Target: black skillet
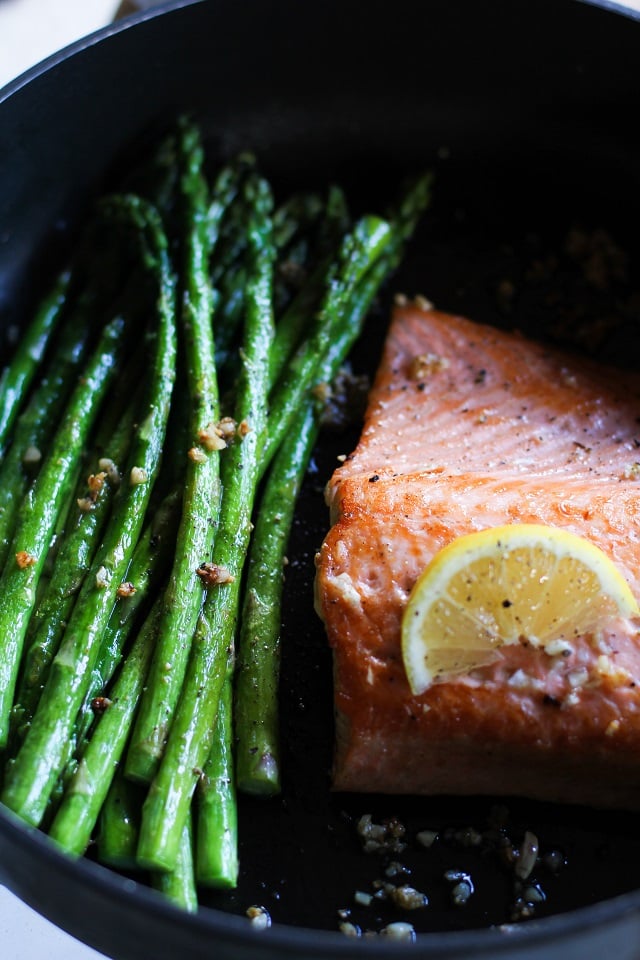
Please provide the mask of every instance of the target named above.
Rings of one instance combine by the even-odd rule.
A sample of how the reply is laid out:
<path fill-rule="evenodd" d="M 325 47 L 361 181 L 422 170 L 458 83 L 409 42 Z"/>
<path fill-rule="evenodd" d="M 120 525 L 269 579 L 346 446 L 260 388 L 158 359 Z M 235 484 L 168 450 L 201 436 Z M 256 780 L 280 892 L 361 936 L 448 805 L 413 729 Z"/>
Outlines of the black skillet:
<path fill-rule="evenodd" d="M 434 205 L 401 272 L 376 308 L 367 340 L 353 358 L 357 370 L 374 370 L 393 290 L 425 294 L 443 309 L 549 336 L 624 363 L 637 363 L 640 148 L 637 125 L 640 85 L 640 24 L 633 14 L 573 0 L 367 0 L 326 0 L 314 5 L 288 0 L 219 0 L 169 5 L 111 27 L 57 55 L 0 93 L 0 348 L 6 357 L 8 328 L 24 320 L 48 271 L 59 261 L 90 196 L 108 185 L 156 129 L 187 108 L 202 120 L 212 160 L 251 147 L 278 188 L 344 182 L 357 206 L 380 209 L 404 174 L 432 166 L 438 174 Z M 63 928 L 119 960 L 328 958 L 404 956 L 406 947 L 377 936 L 354 941 L 337 932 L 342 909 L 365 930 L 378 931 L 392 920 L 409 919 L 420 933 L 409 954 L 427 958 L 640 958 L 640 834 L 636 817 L 506 799 L 420 799 L 332 795 L 329 789 L 332 730 L 330 664 L 321 626 L 311 613 L 312 556 L 327 526 L 321 490 L 337 460 L 355 441 L 358 426 L 322 440 L 304 491 L 289 552 L 282 689 L 285 784 L 282 799 L 240 803 L 242 880 L 233 895 L 210 895 L 197 916 L 181 915 L 144 886 L 143 878 L 119 876 L 87 860 L 75 863 L 57 854 L 43 837 L 0 810 L 0 878 L 18 895 Z M 397 815 L 407 828 L 408 846 L 401 857 L 414 885 L 429 894 L 430 906 L 408 917 L 377 901 L 366 909 L 353 904 L 355 890 L 371 891 L 388 861 L 362 852 L 355 824 L 367 812 L 378 821 Z M 503 846 L 520 843 L 527 828 L 537 834 L 545 858 L 532 877 L 547 899 L 535 904 L 533 919 L 519 920 L 518 894 Z M 464 908 L 451 903 L 451 868 L 470 875 L 476 889 Z M 270 931 L 255 932 L 243 914 L 252 903 L 265 906 L 274 921 Z M 429 851 L 415 843 L 416 833 L 429 828 L 440 835 Z"/>

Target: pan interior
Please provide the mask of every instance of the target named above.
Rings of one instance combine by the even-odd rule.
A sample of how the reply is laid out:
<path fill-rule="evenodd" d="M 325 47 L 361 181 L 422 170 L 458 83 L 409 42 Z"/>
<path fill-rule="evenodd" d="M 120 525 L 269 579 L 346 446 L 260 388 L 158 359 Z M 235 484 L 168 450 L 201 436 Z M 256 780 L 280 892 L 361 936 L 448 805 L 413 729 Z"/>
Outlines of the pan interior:
<path fill-rule="evenodd" d="M 404 175 L 432 166 L 436 174 L 434 206 L 415 239 L 405 265 L 377 303 L 367 336 L 353 357 L 354 370 L 371 374 L 377 363 L 394 291 L 425 295 L 441 309 L 552 339 L 624 365 L 638 361 L 638 151 L 628 124 L 638 94 L 637 24 L 574 2 L 495 2 L 489 16 L 472 3 L 393 4 L 330 1 L 311 11 L 290 0 L 271 8 L 249 0 L 240 19 L 232 3 L 198 4 L 135 25 L 76 52 L 0 101 L 0 337 L 23 321 L 40 290 L 33 277 L 45 277 L 73 240 L 76 225 L 91 195 L 113 182 L 133 154 L 177 112 L 188 108 L 203 123 L 211 164 L 251 147 L 277 190 L 324 185 L 330 177 L 343 184 L 359 209 L 381 209 Z M 412 840 L 401 859 L 412 886 L 428 891 L 430 908 L 410 917 L 416 929 L 428 931 L 485 927 L 519 919 L 518 889 L 505 852 L 504 837 L 518 845 L 530 830 L 549 859 L 530 883 L 539 885 L 535 916 L 563 912 L 637 888 L 640 841 L 634 817 L 502 798 L 399 798 L 335 795 L 330 790 L 332 725 L 331 664 L 321 624 L 310 617 L 314 554 L 328 526 L 322 491 L 339 455 L 355 446 L 359 423 L 343 433 L 324 434 L 305 485 L 288 554 L 282 671 L 283 796 L 272 801 L 240 799 L 241 880 L 233 894 L 205 894 L 206 904 L 243 915 L 248 905 L 259 903 L 280 923 L 334 930 L 347 915 L 366 930 L 399 918 L 383 901 L 354 908 L 354 892 L 375 889 L 394 857 L 363 854 L 356 824 L 367 813 L 377 822 L 398 818 Z M 450 870 L 472 877 L 475 892 L 463 909 L 452 904 Z M 603 284 L 589 273 L 589 260 L 579 249 L 601 254 Z M 427 850 L 414 839 L 422 831 L 437 831 L 440 839 Z M 77 128 L 81 116 L 91 117 L 91 136 Z"/>

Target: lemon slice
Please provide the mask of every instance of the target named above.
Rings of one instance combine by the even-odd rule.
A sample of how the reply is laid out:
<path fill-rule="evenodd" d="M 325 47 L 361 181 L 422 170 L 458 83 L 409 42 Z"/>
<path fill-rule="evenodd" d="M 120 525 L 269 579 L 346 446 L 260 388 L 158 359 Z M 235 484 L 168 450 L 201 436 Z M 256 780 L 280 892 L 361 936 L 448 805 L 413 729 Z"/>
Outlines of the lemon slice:
<path fill-rule="evenodd" d="M 561 528 L 532 524 L 509 524 L 458 537 L 436 554 L 415 584 L 402 618 L 402 654 L 412 693 L 419 694 L 436 681 L 446 680 L 497 660 L 499 647 L 525 640 L 543 648 L 551 641 L 567 641 L 596 629 L 612 617 L 630 618 L 639 614 L 638 605 L 628 585 L 610 558 L 590 541 Z"/>

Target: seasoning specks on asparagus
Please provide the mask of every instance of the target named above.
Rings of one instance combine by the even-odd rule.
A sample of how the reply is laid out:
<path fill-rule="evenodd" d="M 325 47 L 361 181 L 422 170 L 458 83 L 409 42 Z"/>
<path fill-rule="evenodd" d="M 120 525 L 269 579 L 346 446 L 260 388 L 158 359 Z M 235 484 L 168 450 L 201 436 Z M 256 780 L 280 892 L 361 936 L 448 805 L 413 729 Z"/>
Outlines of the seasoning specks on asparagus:
<path fill-rule="evenodd" d="M 108 233 L 105 255 L 95 269 L 84 256 L 80 284 L 62 273 L 0 380 L 0 483 L 7 494 L 0 508 L 1 621 L 4 651 L 0 669 L 0 739 L 5 744 L 2 801 L 29 822 L 45 828 L 62 848 L 78 856 L 96 838 L 98 859 L 125 869 L 150 868 L 152 886 L 188 911 L 197 909 L 197 886 L 234 887 L 239 871 L 236 787 L 260 795 L 279 790 L 278 701 L 280 606 L 287 544 L 295 503 L 322 419 L 322 396 L 360 331 L 373 298 L 396 265 L 428 199 L 430 179 L 419 177 L 385 218 L 368 215 L 353 221 L 340 187 L 298 193 L 277 202 L 250 153 L 228 164 L 212 179 L 196 123 L 183 119 L 126 182 L 134 192 L 102 200 L 87 235 L 95 246 Z M 105 344 L 124 338 L 123 359 L 96 360 Z M 92 361 L 88 359 L 107 318 L 115 317 Z M 66 403 L 73 416 L 54 432 Z M 83 370 L 75 393 L 64 386 Z"/>

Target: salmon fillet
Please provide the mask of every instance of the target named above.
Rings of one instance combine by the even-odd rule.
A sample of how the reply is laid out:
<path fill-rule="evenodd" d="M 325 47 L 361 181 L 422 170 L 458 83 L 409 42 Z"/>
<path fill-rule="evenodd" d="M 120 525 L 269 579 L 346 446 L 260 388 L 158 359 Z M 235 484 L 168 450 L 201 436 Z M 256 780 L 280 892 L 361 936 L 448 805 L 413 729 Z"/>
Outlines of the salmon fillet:
<path fill-rule="evenodd" d="M 449 681 L 434 683 L 419 697 L 411 694 L 402 663 L 400 639 L 402 614 L 413 584 L 436 551 L 460 535 L 509 522 L 541 523 L 565 528 L 591 540 L 613 559 L 636 597 L 640 597 L 640 377 L 572 356 L 522 337 L 411 304 L 395 309 L 358 447 L 335 472 L 325 490 L 333 524 L 316 557 L 316 607 L 325 624 L 334 659 L 336 742 L 333 781 L 336 790 L 392 793 L 525 795 L 532 798 L 623 808 L 640 808 L 640 636 L 633 625 L 612 624 L 604 631 L 577 639 L 570 650 L 555 654 L 518 645 L 503 648 L 498 662 Z"/>

